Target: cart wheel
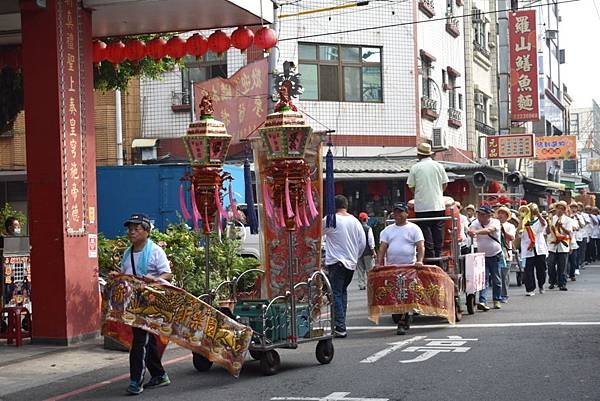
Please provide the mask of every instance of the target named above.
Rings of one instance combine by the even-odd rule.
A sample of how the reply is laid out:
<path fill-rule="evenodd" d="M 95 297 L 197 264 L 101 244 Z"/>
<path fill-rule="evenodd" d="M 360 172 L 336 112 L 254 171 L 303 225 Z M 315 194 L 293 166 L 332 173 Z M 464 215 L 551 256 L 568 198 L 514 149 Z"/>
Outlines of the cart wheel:
<path fill-rule="evenodd" d="M 475 294 L 468 294 L 466 298 L 466 305 L 468 314 L 472 315 L 473 314 L 475 313 Z"/>
<path fill-rule="evenodd" d="M 258 351 L 250 350 L 249 352 L 251 357 L 255 360 L 261 360 L 262 358 L 263 353 L 262 351 Z"/>
<path fill-rule="evenodd" d="M 320 340 L 317 345 L 316 350 L 316 357 L 318 361 L 322 364 L 326 364 L 330 363 L 333 358 L 334 354 L 334 348 L 333 343 L 331 339 L 325 340 Z"/>
<path fill-rule="evenodd" d="M 26 331 L 30 331 L 31 329 L 31 318 L 29 314 L 27 314 L 22 320 L 21 326 L 22 324 L 22 330 Z"/>
<path fill-rule="evenodd" d="M 517 286 L 522 286 L 522 272 L 516 272 L 516 278 Z"/>
<path fill-rule="evenodd" d="M 403 314 L 392 314 L 392 319 L 395 324 L 398 324 L 402 319 Z"/>
<path fill-rule="evenodd" d="M 397 330 L 396 334 L 399 335 L 403 335 L 407 334 L 408 331 L 412 322 L 412 316 L 409 312 L 405 314 L 398 314 Z"/>
<path fill-rule="evenodd" d="M 262 373 L 266 376 L 268 376 L 276 374 L 279 368 L 280 364 L 280 358 L 278 353 L 274 350 L 270 350 L 263 353 L 260 360 L 260 366 Z"/>
<path fill-rule="evenodd" d="M 196 369 L 200 372 L 204 372 L 209 370 L 211 367 L 213 363 L 202 355 L 197 353 L 193 353 L 193 364 Z"/>
<path fill-rule="evenodd" d="M 458 300 L 455 300 L 455 320 L 456 322 L 460 322 L 462 319 L 462 310 Z"/>

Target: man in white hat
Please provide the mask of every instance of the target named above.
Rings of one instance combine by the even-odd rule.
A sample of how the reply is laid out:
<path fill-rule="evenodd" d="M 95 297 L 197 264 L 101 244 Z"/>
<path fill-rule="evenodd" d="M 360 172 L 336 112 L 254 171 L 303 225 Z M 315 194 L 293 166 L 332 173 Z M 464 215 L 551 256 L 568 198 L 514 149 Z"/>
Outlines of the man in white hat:
<path fill-rule="evenodd" d="M 567 291 L 567 271 L 566 271 L 569 253 L 570 253 L 570 242 L 572 230 L 572 220 L 566 215 L 567 205 L 565 201 L 560 201 L 555 204 L 555 213 L 552 217 L 550 227 L 549 225 L 550 233 L 548 237 L 548 242 L 549 255 L 547 259 L 547 264 L 549 276 L 550 289 L 554 289 L 557 284 L 560 291 Z"/>
<path fill-rule="evenodd" d="M 414 191 L 414 207 L 416 218 L 427 218 L 444 217 L 445 213 L 445 206 L 443 195 L 449 181 L 444 168 L 441 164 L 432 159 L 433 154 L 430 143 L 420 143 L 417 148 L 417 154 L 418 162 L 411 167 L 407 183 L 410 188 Z M 437 221 L 424 221 L 416 223 L 421 227 L 425 240 L 425 258 L 440 257 L 442 248 L 444 221 L 441 220 Z"/>

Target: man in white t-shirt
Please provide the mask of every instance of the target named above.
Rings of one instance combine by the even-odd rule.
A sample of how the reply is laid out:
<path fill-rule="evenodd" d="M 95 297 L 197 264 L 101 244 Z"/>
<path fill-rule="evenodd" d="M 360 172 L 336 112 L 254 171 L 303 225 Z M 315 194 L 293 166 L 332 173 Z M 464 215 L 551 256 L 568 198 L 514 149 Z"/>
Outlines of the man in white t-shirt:
<path fill-rule="evenodd" d="M 566 269 L 570 250 L 570 242 L 572 230 L 572 220 L 566 215 L 567 205 L 565 201 L 560 201 L 554 204 L 555 214 L 551 217 L 550 232 L 548 236 L 548 244 L 549 254 L 547 260 L 549 283 L 549 289 L 553 289 L 557 284 L 561 291 L 567 291 L 567 273 Z"/>
<path fill-rule="evenodd" d="M 420 143 L 417 148 L 417 156 L 419 161 L 411 167 L 407 181 L 407 185 L 414 191 L 414 207 L 416 218 L 432 218 L 445 216 L 445 206 L 443 195 L 449 181 L 444 168 L 441 164 L 432 159 L 433 154 L 431 147 L 428 143 Z M 443 244 L 443 232 L 445 223 L 442 219 L 438 221 L 425 221 L 417 223 L 423 232 L 425 243 L 425 255 L 427 258 L 432 257 L 440 257 Z"/>
<path fill-rule="evenodd" d="M 473 221 L 468 231 L 468 235 L 472 238 L 477 238 L 477 251 L 485 254 L 486 286 L 479 294 L 479 301 L 477 308 L 483 311 L 488 311 L 487 300 L 487 284 L 491 275 L 493 301 L 493 305 L 496 310 L 501 308 L 500 304 L 502 293 L 501 288 L 500 265 L 500 259 L 502 256 L 502 249 L 500 239 L 501 226 L 499 220 L 492 218 L 493 209 L 487 205 L 482 205 L 477 212 L 477 220 Z"/>
<path fill-rule="evenodd" d="M 380 248 L 378 258 L 378 265 L 415 265 L 417 268 L 423 266 L 424 250 L 424 237 L 420 228 L 415 224 L 407 221 L 407 216 L 408 206 L 404 203 L 396 203 L 393 208 L 395 224 L 387 226 L 380 234 Z"/>
<path fill-rule="evenodd" d="M 579 269 L 579 256 L 581 240 L 581 231 L 582 229 L 577 215 L 578 213 L 578 207 L 577 203 L 573 201 L 569 206 L 570 210 L 569 216 L 571 219 L 572 228 L 570 245 L 571 251 L 568 262 L 568 275 L 571 281 L 577 281 L 575 276 L 580 274 Z"/>
<path fill-rule="evenodd" d="M 149 237 L 151 229 L 151 222 L 148 216 L 140 213 L 135 213 L 124 224 L 127 229 L 127 233 L 131 246 L 125 252 L 122 259 L 121 273 L 142 277 L 170 281 L 172 277 L 169 261 L 163 249 L 152 241 Z M 130 382 L 126 392 L 133 395 L 140 394 L 144 388 L 168 386 L 171 382 L 161 363 L 161 357 L 157 347 L 156 337 L 150 333 L 140 328 L 132 327 L 133 337 L 130 352 Z M 143 386 L 144 374 L 147 367 L 151 375 L 150 380 Z"/>
<path fill-rule="evenodd" d="M 346 326 L 347 288 L 352 280 L 359 258 L 362 254 L 366 245 L 365 233 L 361 224 L 357 218 L 347 212 L 348 204 L 347 198 L 342 195 L 336 195 L 335 199 L 336 211 L 336 227 L 326 227 L 326 219 L 323 219 L 323 223 L 325 238 L 325 261 L 328 273 L 328 277 L 332 288 L 334 300 L 335 321 L 334 336 L 340 338 L 347 337 Z"/>

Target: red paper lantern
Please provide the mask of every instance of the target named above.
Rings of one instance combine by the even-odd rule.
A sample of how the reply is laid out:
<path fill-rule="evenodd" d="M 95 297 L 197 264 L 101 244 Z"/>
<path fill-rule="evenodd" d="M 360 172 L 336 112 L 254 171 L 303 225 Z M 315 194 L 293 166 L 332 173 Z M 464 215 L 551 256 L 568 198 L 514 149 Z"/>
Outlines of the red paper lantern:
<path fill-rule="evenodd" d="M 133 62 L 137 62 L 143 59 L 147 55 L 146 48 L 146 44 L 140 40 L 134 39 L 126 42 L 125 47 L 125 58 Z"/>
<path fill-rule="evenodd" d="M 215 53 L 219 54 L 219 55 L 223 53 L 229 49 L 230 45 L 230 39 L 228 35 L 220 30 L 218 30 L 209 36 L 208 41 L 209 49 Z"/>
<path fill-rule="evenodd" d="M 263 27 L 256 32 L 254 40 L 255 45 L 260 48 L 266 51 L 273 47 L 277 44 L 277 37 L 276 32 L 272 29 L 267 27 Z"/>
<path fill-rule="evenodd" d="M 243 52 L 253 44 L 254 38 L 254 34 L 251 30 L 246 27 L 239 27 L 231 34 L 231 45 L 236 48 Z"/>
<path fill-rule="evenodd" d="M 105 60 L 107 44 L 101 41 L 94 41 L 93 46 L 93 63 L 95 64 L 99 64 L 104 58 Z"/>
<path fill-rule="evenodd" d="M 208 50 L 208 40 L 203 36 L 197 33 L 188 38 L 186 45 L 186 50 L 187 54 L 194 56 L 197 58 L 201 58 Z"/>
<path fill-rule="evenodd" d="M 172 58 L 179 59 L 183 57 L 186 53 L 186 41 L 178 36 L 174 36 L 167 42 L 166 47 L 166 54 Z"/>
<path fill-rule="evenodd" d="M 106 59 L 113 64 L 119 64 L 125 60 L 125 45 L 121 41 L 117 41 L 111 43 L 107 45 L 106 52 Z"/>
<path fill-rule="evenodd" d="M 146 43 L 147 52 L 148 56 L 155 60 L 159 60 L 163 58 L 166 54 L 166 46 L 167 42 L 161 38 L 156 38 Z"/>

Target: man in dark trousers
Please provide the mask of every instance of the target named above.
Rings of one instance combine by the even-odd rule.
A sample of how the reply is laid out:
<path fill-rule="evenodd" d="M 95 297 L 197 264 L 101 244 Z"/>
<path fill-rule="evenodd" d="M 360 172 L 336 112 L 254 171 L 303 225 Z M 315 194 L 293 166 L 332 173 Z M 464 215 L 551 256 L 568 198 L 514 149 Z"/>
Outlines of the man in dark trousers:
<path fill-rule="evenodd" d="M 138 213 L 133 215 L 123 224 L 127 228 L 127 232 L 131 245 L 124 253 L 120 273 L 159 280 L 171 281 L 172 276 L 169 262 L 163 249 L 152 241 L 149 237 L 151 229 L 151 222 L 148 216 L 144 214 Z M 132 327 L 133 339 L 130 351 L 130 382 L 127 392 L 133 395 L 140 394 L 145 388 L 165 386 L 171 383 L 161 363 L 161 356 L 158 350 L 155 336 L 140 328 Z M 143 381 L 146 368 L 150 371 L 151 378 L 144 386 Z"/>
<path fill-rule="evenodd" d="M 407 183 L 410 188 L 414 191 L 414 207 L 416 218 L 429 218 L 444 217 L 445 213 L 445 206 L 443 197 L 443 193 L 447 186 L 448 178 L 444 168 L 441 164 L 432 159 L 433 154 L 430 143 L 421 143 L 417 148 L 417 154 L 418 162 L 411 167 Z M 425 258 L 440 257 L 442 248 L 444 223 L 446 223 L 442 220 L 432 221 L 416 221 L 423 233 L 425 241 Z"/>

